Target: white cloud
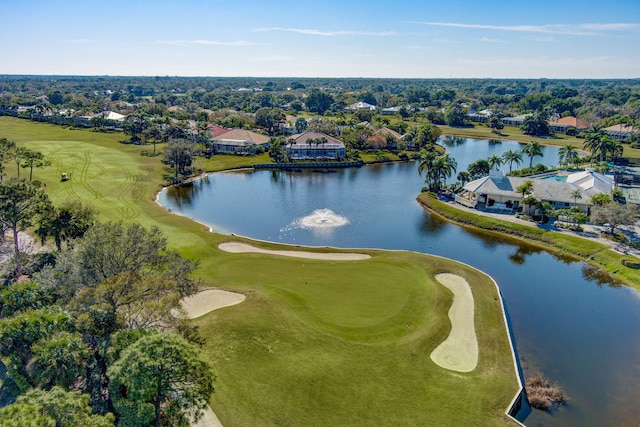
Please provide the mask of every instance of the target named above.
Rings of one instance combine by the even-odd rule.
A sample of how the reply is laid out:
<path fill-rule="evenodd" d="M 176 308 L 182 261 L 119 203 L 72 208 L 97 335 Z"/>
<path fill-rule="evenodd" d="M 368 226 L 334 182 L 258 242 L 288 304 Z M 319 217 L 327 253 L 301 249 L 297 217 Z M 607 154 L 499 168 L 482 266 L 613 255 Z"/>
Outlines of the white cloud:
<path fill-rule="evenodd" d="M 392 36 L 396 34 L 394 31 L 370 32 L 366 31 L 344 30 L 336 31 L 323 31 L 315 29 L 284 28 L 280 27 L 271 27 L 269 28 L 257 28 L 251 31 L 256 32 L 278 31 L 287 32 L 291 32 L 308 35 L 326 36 L 326 37 L 351 35 L 366 36 Z"/>
<path fill-rule="evenodd" d="M 482 42 L 489 43 L 504 43 L 504 41 L 502 39 L 496 38 L 483 37 L 480 39 Z"/>
<path fill-rule="evenodd" d="M 185 45 L 189 44 L 202 45 L 225 46 L 250 46 L 255 45 L 255 43 L 246 41 L 229 41 L 207 40 L 200 39 L 196 40 L 160 40 L 156 42 L 160 44 L 177 45 Z"/>
<path fill-rule="evenodd" d="M 495 25 L 473 24 L 446 22 L 429 22 L 409 21 L 414 23 L 431 26 L 460 28 L 493 30 L 500 31 L 539 33 L 552 34 L 577 35 L 577 36 L 588 35 L 595 35 L 602 32 L 611 31 L 640 31 L 640 24 L 632 23 L 591 23 L 574 25 L 566 24 L 532 25 Z"/>

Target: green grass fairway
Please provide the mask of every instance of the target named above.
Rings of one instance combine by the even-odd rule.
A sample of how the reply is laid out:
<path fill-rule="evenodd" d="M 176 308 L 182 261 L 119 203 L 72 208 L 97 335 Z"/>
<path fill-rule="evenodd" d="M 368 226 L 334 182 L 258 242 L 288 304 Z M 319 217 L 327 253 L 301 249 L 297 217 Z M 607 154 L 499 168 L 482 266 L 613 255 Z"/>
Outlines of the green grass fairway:
<path fill-rule="evenodd" d="M 244 293 L 248 297 L 243 303 L 218 310 L 194 320 L 207 342 L 203 349 L 216 367 L 218 378 L 210 404 L 225 426 L 373 426 L 407 425 L 432 426 L 489 426 L 510 424 L 503 414 L 518 387 L 499 299 L 493 282 L 481 272 L 442 258 L 407 252 L 364 251 L 373 257 L 362 261 L 321 261 L 261 254 L 235 254 L 219 251 L 220 242 L 242 239 L 210 233 L 201 225 L 168 212 L 153 202 L 163 171 L 159 158 L 142 157 L 139 152 L 153 148 L 121 144 L 122 134 L 105 134 L 84 130 L 75 130 L 0 116 L 0 135 L 45 153 L 53 162 L 52 166 L 34 171 L 34 178 L 44 182 L 55 203 L 71 198 L 82 199 L 99 211 L 101 220 L 121 219 L 161 227 L 173 249 L 200 262 L 197 274 L 204 284 Z M 430 353 L 448 334 L 450 325 L 447 314 L 453 294 L 435 281 L 434 276 L 442 271 L 462 275 L 471 285 L 475 301 L 475 324 L 479 345 L 479 366 L 468 374 L 441 369 L 430 358 Z M 252 158 L 214 159 L 208 165 L 216 169 L 233 162 L 238 167 Z M 72 181 L 60 183 L 60 172 L 72 173 Z M 279 245 L 253 242 L 262 247 L 283 249 Z"/>

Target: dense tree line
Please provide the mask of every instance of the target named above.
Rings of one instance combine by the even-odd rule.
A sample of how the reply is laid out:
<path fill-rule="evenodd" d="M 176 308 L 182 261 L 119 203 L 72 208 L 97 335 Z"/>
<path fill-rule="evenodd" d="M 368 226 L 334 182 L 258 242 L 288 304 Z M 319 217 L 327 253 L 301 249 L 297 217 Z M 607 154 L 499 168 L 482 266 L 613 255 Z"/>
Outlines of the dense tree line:
<path fill-rule="evenodd" d="M 97 112 L 106 110 L 139 111 L 155 115 L 164 115 L 179 119 L 194 118 L 197 109 L 216 111 L 226 109 L 253 114 L 261 108 L 280 108 L 295 114 L 303 109 L 320 114 L 336 113 L 354 102 L 365 101 L 382 108 L 406 104 L 414 108 L 443 107 L 463 103 L 476 110 L 490 108 L 505 115 L 547 110 L 559 115 L 580 115 L 592 123 L 617 115 L 635 120 L 640 119 L 640 81 L 636 80 L 486 79 L 352 79 L 270 78 L 118 77 L 0 76 L 0 109 L 20 105 L 46 108 L 65 107 L 84 112 Z"/>
<path fill-rule="evenodd" d="M 166 248 L 166 240 L 157 228 L 145 229 L 140 224 L 94 223 L 67 248 L 51 254 L 47 263 L 26 271 L 17 279 L 3 263 L 1 272 L 6 281 L 0 289 L 0 361 L 3 370 L 0 392 L 4 397 L 13 396 L 14 402 L 0 409 L 0 425 L 110 425 L 129 426 L 166 425 L 186 426 L 200 415 L 213 391 L 214 372 L 197 347 L 203 342 L 196 329 L 174 314 L 180 312 L 180 299 L 197 291 L 197 283 L 191 277 L 196 265 Z"/>

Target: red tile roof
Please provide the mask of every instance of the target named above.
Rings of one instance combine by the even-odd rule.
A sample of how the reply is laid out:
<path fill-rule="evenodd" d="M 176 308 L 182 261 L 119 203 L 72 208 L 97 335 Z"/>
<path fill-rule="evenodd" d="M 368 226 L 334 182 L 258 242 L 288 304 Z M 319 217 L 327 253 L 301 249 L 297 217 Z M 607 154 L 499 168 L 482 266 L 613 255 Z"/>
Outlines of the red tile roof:
<path fill-rule="evenodd" d="M 550 125 L 561 125 L 574 127 L 577 129 L 585 129 L 589 128 L 589 123 L 586 121 L 572 116 L 568 116 L 552 122 L 551 121 Z"/>

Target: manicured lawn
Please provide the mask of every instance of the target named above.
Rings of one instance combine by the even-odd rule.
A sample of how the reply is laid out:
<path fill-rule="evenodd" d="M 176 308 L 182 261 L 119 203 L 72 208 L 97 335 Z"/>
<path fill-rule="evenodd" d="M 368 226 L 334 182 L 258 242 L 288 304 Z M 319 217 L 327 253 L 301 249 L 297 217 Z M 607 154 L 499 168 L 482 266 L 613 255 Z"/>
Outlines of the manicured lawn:
<path fill-rule="evenodd" d="M 52 166 L 34 171 L 34 178 L 44 182 L 56 204 L 68 198 L 82 199 L 100 212 L 100 220 L 120 219 L 161 227 L 173 249 L 200 262 L 197 274 L 205 286 L 214 286 L 246 293 L 246 302 L 214 312 L 195 320 L 207 342 L 204 349 L 216 367 L 218 378 L 211 404 L 224 425 L 505 425 L 504 411 L 518 388 L 497 293 L 491 280 L 480 272 L 440 258 L 415 253 L 370 251 L 372 258 L 364 261 L 321 261 L 256 254 L 227 254 L 217 249 L 219 242 L 241 239 L 207 232 L 202 225 L 168 212 L 153 202 L 164 169 L 158 159 L 139 155 L 153 148 L 121 144 L 122 135 L 75 130 L 0 116 L 0 135 L 45 153 L 53 162 Z M 475 300 L 475 320 L 480 352 L 479 365 L 473 372 L 462 374 L 439 368 L 428 355 L 447 336 L 450 326 L 447 315 L 452 294 L 434 280 L 435 273 L 450 272 L 464 276 L 472 287 Z M 256 162 L 253 158 L 217 156 L 198 166 L 214 169 Z M 71 181 L 60 183 L 60 172 L 72 173 Z"/>

